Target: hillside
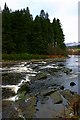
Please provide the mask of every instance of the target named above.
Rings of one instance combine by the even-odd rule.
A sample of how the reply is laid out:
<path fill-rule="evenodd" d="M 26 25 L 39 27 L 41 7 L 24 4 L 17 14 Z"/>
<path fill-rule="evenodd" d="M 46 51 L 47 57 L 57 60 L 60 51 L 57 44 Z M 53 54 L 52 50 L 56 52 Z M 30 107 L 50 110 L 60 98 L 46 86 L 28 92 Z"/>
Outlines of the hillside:
<path fill-rule="evenodd" d="M 71 54 L 80 55 L 80 42 L 77 43 L 75 42 L 71 43 L 67 43 L 66 45 L 68 49 L 68 54 Z"/>

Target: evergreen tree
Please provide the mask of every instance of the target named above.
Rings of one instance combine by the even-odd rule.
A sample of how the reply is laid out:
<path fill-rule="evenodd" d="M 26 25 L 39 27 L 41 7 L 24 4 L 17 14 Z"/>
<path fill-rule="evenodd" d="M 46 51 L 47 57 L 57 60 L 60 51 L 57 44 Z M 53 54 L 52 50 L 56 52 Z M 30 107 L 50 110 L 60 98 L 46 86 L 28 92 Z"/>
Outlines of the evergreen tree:
<path fill-rule="evenodd" d="M 40 15 L 41 18 L 44 19 L 45 19 L 45 11 L 43 10 L 41 10 Z"/>
<path fill-rule="evenodd" d="M 52 23 L 50 22 L 49 15 L 47 12 L 46 14 L 44 10 L 42 10 L 40 11 L 40 15 L 37 15 L 33 21 L 33 17 L 30 13 L 30 11 L 28 7 L 20 10 L 11 11 L 8 7 L 6 3 L 5 2 L 4 8 L 2 14 L 3 19 L 2 20 L 2 28 L 3 26 L 2 35 L 3 39 L 2 44 L 2 49 L 3 53 L 24 53 L 24 52 L 36 54 L 49 54 L 54 53 L 54 48 L 58 48 L 62 49 L 65 48 L 64 40 L 65 40 L 63 32 L 62 26 L 59 19 L 54 18 Z M 55 49 L 55 53 L 56 55 L 56 51 Z"/>
<path fill-rule="evenodd" d="M 4 7 L 3 11 L 7 13 L 7 12 L 11 12 L 10 11 L 6 3 L 6 1 Z"/>

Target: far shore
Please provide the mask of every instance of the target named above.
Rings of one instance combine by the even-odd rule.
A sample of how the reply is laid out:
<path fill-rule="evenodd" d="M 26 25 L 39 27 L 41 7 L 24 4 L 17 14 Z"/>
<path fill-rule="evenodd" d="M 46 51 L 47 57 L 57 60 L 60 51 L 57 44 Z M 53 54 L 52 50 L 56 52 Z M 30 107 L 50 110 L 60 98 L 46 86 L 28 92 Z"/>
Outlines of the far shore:
<path fill-rule="evenodd" d="M 32 58 L 28 59 L 30 58 L 26 59 L 28 58 L 24 59 L 20 58 L 22 59 L 9 59 L 11 58 L 7 59 L 6 58 L 0 61 L 0 66 L 4 67 L 9 65 L 10 66 L 14 65 L 20 62 L 38 62 L 42 61 L 47 62 L 58 62 L 63 61 L 69 56 L 60 55 L 37 55 L 35 58 L 33 55 Z M 37 57 L 38 56 L 38 59 Z"/>

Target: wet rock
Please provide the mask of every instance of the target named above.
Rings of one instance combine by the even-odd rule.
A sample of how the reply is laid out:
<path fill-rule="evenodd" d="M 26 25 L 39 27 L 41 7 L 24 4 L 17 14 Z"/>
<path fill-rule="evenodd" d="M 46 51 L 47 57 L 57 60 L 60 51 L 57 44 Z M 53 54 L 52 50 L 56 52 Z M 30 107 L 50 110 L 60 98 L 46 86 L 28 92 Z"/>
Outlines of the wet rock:
<path fill-rule="evenodd" d="M 49 68 L 48 71 L 50 74 L 55 74 L 53 73 L 58 72 L 58 69 L 56 68 Z"/>
<path fill-rule="evenodd" d="M 17 85 L 15 84 L 19 83 L 19 82 L 22 78 L 23 80 L 24 74 L 16 73 L 6 73 L 8 74 L 3 75 L 5 74 L 2 74 L 2 84 L 5 85 L 9 85 L 7 84 L 12 85 Z"/>
<path fill-rule="evenodd" d="M 64 67 L 62 68 L 62 72 L 63 72 L 67 74 L 71 74 L 69 73 L 72 72 L 72 69 L 71 69 Z"/>
<path fill-rule="evenodd" d="M 63 96 L 65 99 L 70 100 L 72 96 L 71 91 L 67 89 L 68 90 L 64 90 L 60 92 Z"/>
<path fill-rule="evenodd" d="M 38 69 L 39 67 L 39 65 L 37 64 L 33 64 L 29 66 L 33 69 Z"/>
<path fill-rule="evenodd" d="M 59 71 L 58 68 L 43 68 L 45 69 L 40 69 L 40 71 L 45 73 L 48 74 L 54 75 Z"/>
<path fill-rule="evenodd" d="M 63 90 L 64 90 L 64 86 L 61 86 L 60 89 Z"/>
<path fill-rule="evenodd" d="M 40 93 L 40 95 L 45 96 L 47 96 L 51 94 L 57 90 L 54 89 L 47 89 L 43 91 Z"/>
<path fill-rule="evenodd" d="M 63 63 L 59 63 L 58 66 L 63 67 L 65 65 Z"/>
<path fill-rule="evenodd" d="M 2 91 L 2 99 L 5 99 L 15 95 L 15 93 L 9 89 L 7 88 L 3 88 Z"/>
<path fill-rule="evenodd" d="M 73 81 L 72 83 L 71 81 L 70 86 L 72 86 L 76 85 Z"/>
<path fill-rule="evenodd" d="M 72 95 L 75 95 L 76 93 L 72 91 L 70 91 Z"/>
<path fill-rule="evenodd" d="M 17 94 L 18 93 L 21 93 L 25 91 L 26 93 L 29 92 L 30 89 L 28 83 L 23 83 L 18 90 Z"/>
<path fill-rule="evenodd" d="M 43 72 L 41 72 L 36 75 L 36 79 L 41 80 L 42 79 L 46 79 L 47 78 L 47 74 Z"/>
<path fill-rule="evenodd" d="M 40 110 L 36 108 L 36 111 L 38 111 Z"/>
<path fill-rule="evenodd" d="M 18 94 L 17 97 L 18 95 L 18 100 L 25 100 L 26 91 L 22 91 L 24 92 L 18 93 Z"/>
<path fill-rule="evenodd" d="M 24 118 L 33 118 L 34 115 L 36 111 L 35 103 L 36 105 L 36 97 L 32 96 L 34 97 L 30 97 L 25 103 L 25 100 L 22 101 L 22 100 L 16 102 L 16 106 L 19 112 L 23 117 L 24 115 Z"/>
<path fill-rule="evenodd" d="M 15 109 L 14 104 L 12 101 L 3 101 L 2 104 L 2 109 L 3 107 L 2 112 L 2 118 L 8 119 L 6 118 L 10 119 L 8 118 L 12 119 L 10 118 L 14 119 L 12 118 L 18 118 L 19 116 L 18 115 L 18 111 Z"/>
<path fill-rule="evenodd" d="M 12 66 L 17 64 L 18 62 L 17 61 L 11 62 L 13 61 L 6 61 L 8 62 L 4 61 L 2 63 L 2 67 L 12 67 Z"/>
<path fill-rule="evenodd" d="M 54 104 L 61 104 L 63 101 L 61 96 L 59 92 L 58 91 L 53 93 L 50 95 L 50 96 Z"/>

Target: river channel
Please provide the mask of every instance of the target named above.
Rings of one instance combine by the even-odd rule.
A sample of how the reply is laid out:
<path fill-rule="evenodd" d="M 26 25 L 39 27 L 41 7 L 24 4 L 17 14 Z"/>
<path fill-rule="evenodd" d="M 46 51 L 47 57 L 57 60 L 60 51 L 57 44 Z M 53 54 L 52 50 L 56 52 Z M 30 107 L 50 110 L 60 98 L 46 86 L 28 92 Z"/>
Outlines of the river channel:
<path fill-rule="evenodd" d="M 48 60 L 35 60 L 19 62 L 13 63 L 11 64 L 3 62 L 3 66 L 4 67 L 0 68 L 2 75 L 2 86 L 1 84 L 2 92 L 2 114 L 3 118 L 20 118 L 23 120 L 24 120 L 27 118 L 64 118 L 65 116 L 65 110 L 67 109 L 68 103 L 68 99 L 64 99 L 66 98 L 61 93 L 66 90 L 72 94 L 77 93 L 75 94 L 80 94 L 80 88 L 79 90 L 80 80 L 80 56 L 76 55 L 69 55 L 69 57 L 64 59 L 64 58 L 56 60 L 52 59 Z M 69 115 L 72 115 L 72 113 L 69 113 Z"/>

